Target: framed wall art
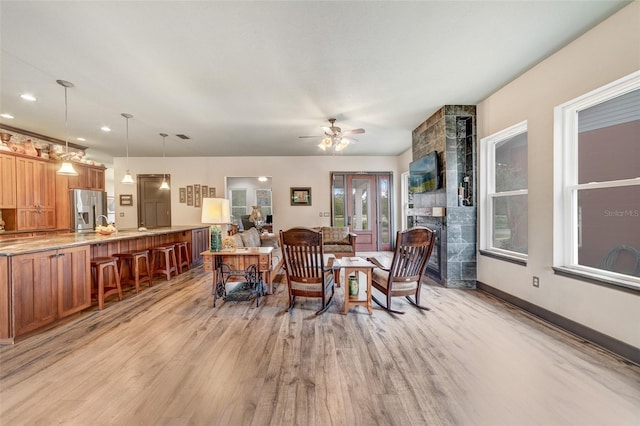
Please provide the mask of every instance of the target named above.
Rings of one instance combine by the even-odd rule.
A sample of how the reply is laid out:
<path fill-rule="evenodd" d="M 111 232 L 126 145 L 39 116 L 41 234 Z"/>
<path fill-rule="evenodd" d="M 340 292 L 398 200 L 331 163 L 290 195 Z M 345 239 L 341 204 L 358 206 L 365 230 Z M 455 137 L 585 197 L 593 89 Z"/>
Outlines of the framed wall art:
<path fill-rule="evenodd" d="M 186 188 L 186 196 L 187 206 L 193 206 L 194 202 L 193 197 L 193 190 L 194 190 L 193 186 L 189 185 Z"/>
<path fill-rule="evenodd" d="M 201 203 L 201 188 L 200 184 L 195 184 L 194 187 L 194 207 L 200 207 Z"/>
<path fill-rule="evenodd" d="M 120 201 L 120 205 L 123 206 L 132 206 L 133 204 L 133 195 L 131 194 L 121 194 L 119 199 Z"/>
<path fill-rule="evenodd" d="M 201 197 L 203 198 L 207 198 L 209 197 L 208 190 L 208 186 L 206 185 L 202 185 L 201 188 Z"/>
<path fill-rule="evenodd" d="M 209 187 L 209 198 L 215 198 L 216 196 L 216 188 L 214 187 Z"/>
<path fill-rule="evenodd" d="M 291 206 L 311 206 L 311 187 L 291 187 L 290 192 Z"/>
<path fill-rule="evenodd" d="M 186 188 L 179 188 L 179 203 L 186 203 Z"/>

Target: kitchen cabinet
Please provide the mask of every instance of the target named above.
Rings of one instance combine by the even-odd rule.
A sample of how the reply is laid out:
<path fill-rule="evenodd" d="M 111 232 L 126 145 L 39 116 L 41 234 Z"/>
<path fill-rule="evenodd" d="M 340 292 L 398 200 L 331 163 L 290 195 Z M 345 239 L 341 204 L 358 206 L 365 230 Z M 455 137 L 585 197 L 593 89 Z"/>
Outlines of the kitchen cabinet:
<path fill-rule="evenodd" d="M 25 208 L 39 208 L 44 209 L 51 208 L 55 208 L 55 174 L 54 163 L 44 160 L 20 157 L 16 157 L 16 195 L 17 201 L 16 206 L 18 209 Z"/>
<path fill-rule="evenodd" d="M 55 321 L 57 317 L 57 266 L 58 262 L 56 250 L 16 256 L 11 259 L 12 295 L 14 318 L 14 335 L 18 336 Z"/>
<path fill-rule="evenodd" d="M 19 336 L 91 306 L 90 246 L 83 246 L 15 256 L 11 258 L 11 265 L 12 301 L 14 317 L 14 327 L 13 336 Z"/>
<path fill-rule="evenodd" d="M 16 167 L 16 230 L 55 229 L 55 175 L 54 163 L 44 160 L 20 157 L 15 157 Z"/>
<path fill-rule="evenodd" d="M 78 174 L 77 176 L 68 176 L 68 189 L 87 189 L 103 191 L 105 190 L 105 168 L 97 166 L 87 165 L 79 163 L 73 163 L 74 168 Z"/>
<path fill-rule="evenodd" d="M 90 258 L 90 250 L 88 246 L 57 250 L 58 267 L 57 280 L 57 284 L 58 318 L 62 318 L 82 310 L 91 306 L 91 281 Z"/>
<path fill-rule="evenodd" d="M 194 229 L 191 231 L 192 239 L 191 243 L 192 263 L 200 263 L 202 260 L 202 256 L 199 254 L 204 251 L 209 250 L 209 228 L 204 228 Z"/>
<path fill-rule="evenodd" d="M 32 209 L 17 209 L 17 230 L 27 230 L 50 229 L 54 229 L 56 225 L 55 218 L 55 209 L 49 209 L 36 208 Z"/>
<path fill-rule="evenodd" d="M 12 155 L 0 154 L 0 209 L 12 209 L 16 208 L 16 175 L 15 156 Z"/>

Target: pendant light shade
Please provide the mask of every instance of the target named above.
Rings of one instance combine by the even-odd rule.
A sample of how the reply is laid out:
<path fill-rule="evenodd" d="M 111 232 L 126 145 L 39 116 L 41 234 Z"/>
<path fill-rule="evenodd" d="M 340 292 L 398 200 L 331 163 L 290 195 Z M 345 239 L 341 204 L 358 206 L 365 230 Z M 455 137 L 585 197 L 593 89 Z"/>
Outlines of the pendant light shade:
<path fill-rule="evenodd" d="M 126 173 L 120 183 L 127 184 L 133 184 L 135 183 L 129 169 L 129 119 L 133 117 L 131 114 L 125 113 L 120 114 L 126 119 L 126 166 L 127 168 Z"/>
<path fill-rule="evenodd" d="M 61 175 L 72 176 L 77 176 L 78 174 L 73 167 L 69 160 L 68 141 L 68 114 L 67 93 L 67 89 L 74 86 L 74 84 L 70 82 L 63 80 L 56 80 L 57 83 L 64 87 L 65 99 L 65 141 L 66 151 L 64 160 L 61 166 L 57 172 L 57 174 Z"/>
<path fill-rule="evenodd" d="M 128 169 L 122 180 L 121 179 L 121 183 L 126 184 L 134 184 L 135 182 L 132 176 L 129 171 Z"/>
<path fill-rule="evenodd" d="M 166 180 L 166 175 L 167 174 L 163 173 L 163 181 L 159 189 L 164 190 L 169 190 L 170 188 L 168 183 Z M 165 133 L 160 133 L 160 137 L 161 135 L 163 139 L 163 167 L 165 167 L 165 138 L 169 135 Z"/>

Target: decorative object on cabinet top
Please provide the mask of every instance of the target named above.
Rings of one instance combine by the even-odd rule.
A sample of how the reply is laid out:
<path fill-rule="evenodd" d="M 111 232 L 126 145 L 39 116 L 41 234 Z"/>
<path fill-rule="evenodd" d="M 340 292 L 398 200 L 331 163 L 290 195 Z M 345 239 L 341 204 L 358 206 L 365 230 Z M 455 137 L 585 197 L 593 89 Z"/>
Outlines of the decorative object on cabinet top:
<path fill-rule="evenodd" d="M 61 160 L 61 156 L 65 151 L 65 142 L 54 138 L 6 125 L 0 123 L 0 141 L 0 152 L 5 151 L 47 159 Z M 69 142 L 69 156 L 71 161 L 93 166 L 104 167 L 102 163 L 96 162 L 86 157 L 86 151 L 87 147 Z M 29 147 L 35 149 L 34 153 Z M 31 153 L 26 152 L 28 149 Z"/>

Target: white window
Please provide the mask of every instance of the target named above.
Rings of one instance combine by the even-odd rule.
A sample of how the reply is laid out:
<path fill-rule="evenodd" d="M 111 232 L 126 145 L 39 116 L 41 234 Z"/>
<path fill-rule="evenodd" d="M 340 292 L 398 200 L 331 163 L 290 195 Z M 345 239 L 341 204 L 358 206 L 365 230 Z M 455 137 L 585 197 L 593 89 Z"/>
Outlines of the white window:
<path fill-rule="evenodd" d="M 247 214 L 247 189 L 229 189 L 231 204 L 231 213 L 236 220 L 240 220 L 242 216 Z"/>
<path fill-rule="evenodd" d="M 527 122 L 524 121 L 481 140 L 480 198 L 481 197 L 480 249 L 498 255 L 526 260 L 528 251 L 528 181 L 527 148 Z"/>
<path fill-rule="evenodd" d="M 640 287 L 640 72 L 637 72 L 555 108 L 554 167 L 554 266 L 560 268 L 622 285 Z"/>

